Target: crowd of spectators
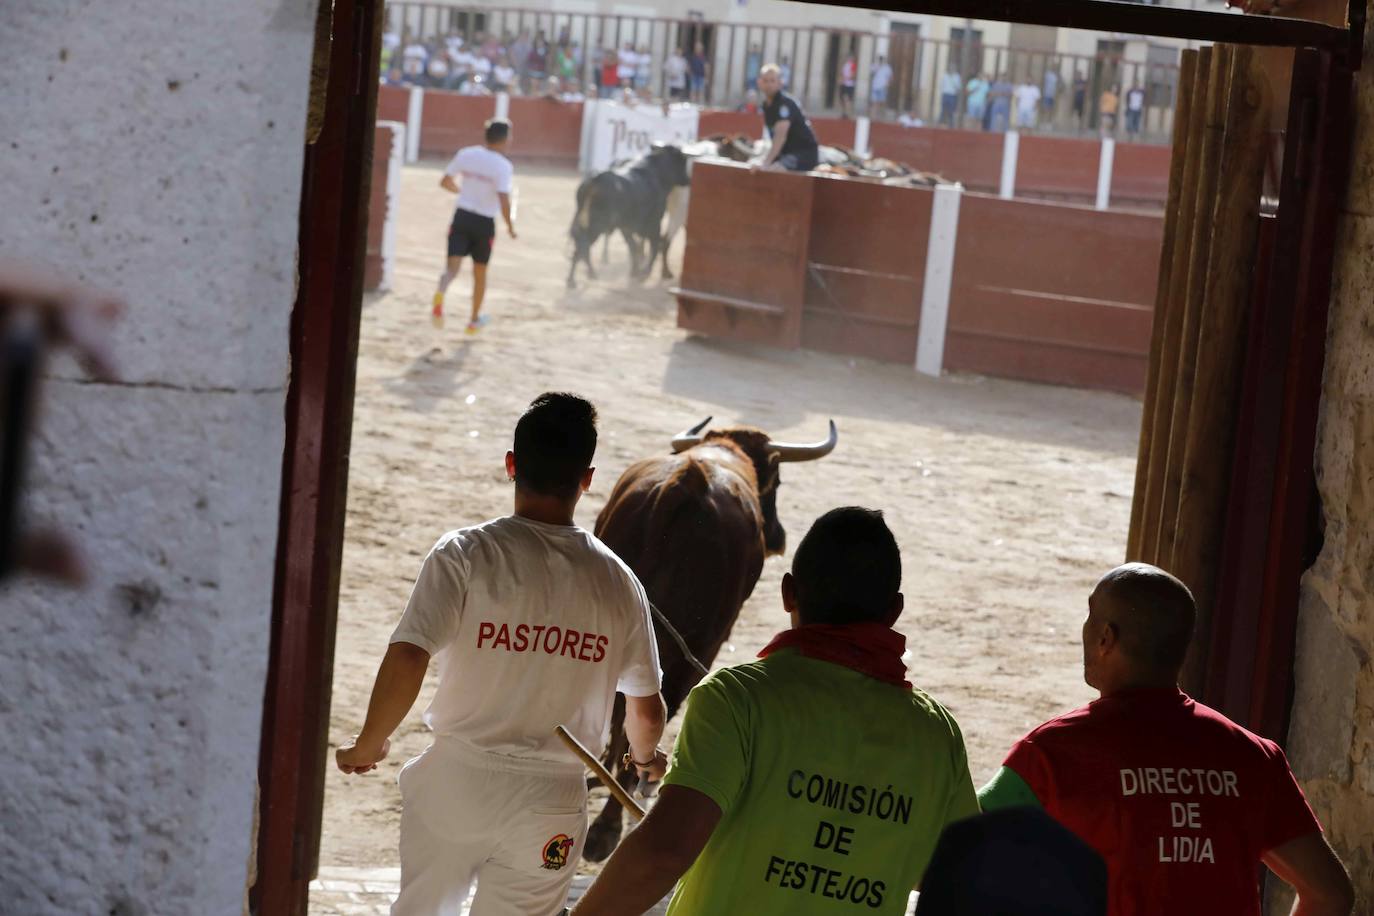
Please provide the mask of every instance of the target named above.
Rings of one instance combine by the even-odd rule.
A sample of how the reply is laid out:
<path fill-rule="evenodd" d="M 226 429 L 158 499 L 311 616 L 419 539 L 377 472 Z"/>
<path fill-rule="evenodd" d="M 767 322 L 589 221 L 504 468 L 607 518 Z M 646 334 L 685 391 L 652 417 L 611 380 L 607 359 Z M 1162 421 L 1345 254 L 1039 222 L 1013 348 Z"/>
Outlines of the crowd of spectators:
<path fill-rule="evenodd" d="M 705 104 L 710 67 L 703 44 L 690 49 L 674 48 L 661 65 L 647 46 L 626 41 L 621 47 L 592 47 L 589 51 L 565 33 L 551 42 L 544 31 L 523 31 L 515 35 L 478 32 L 468 40 L 458 32 L 422 40 L 408 33 L 386 32 L 383 38 L 382 69 L 384 83 L 451 90 L 475 95 L 505 92 L 516 95 L 551 95 L 567 101 L 579 101 L 586 97 L 650 99 L 661 95 L 668 101 Z"/>

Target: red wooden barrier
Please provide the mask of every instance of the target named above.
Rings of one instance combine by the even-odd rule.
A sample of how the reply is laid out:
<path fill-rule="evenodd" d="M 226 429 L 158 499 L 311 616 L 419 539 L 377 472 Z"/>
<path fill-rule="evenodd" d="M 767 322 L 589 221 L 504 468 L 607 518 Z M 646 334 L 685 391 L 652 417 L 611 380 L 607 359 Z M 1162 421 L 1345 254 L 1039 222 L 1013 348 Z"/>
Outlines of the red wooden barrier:
<path fill-rule="evenodd" d="M 1113 205 L 1142 205 L 1163 207 L 1167 200 L 1171 147 L 1158 145 L 1118 143 L 1115 150 L 1111 192 Z"/>
<path fill-rule="evenodd" d="M 945 355 L 945 368 L 1054 383 L 1139 393 L 1144 385 L 1163 225 L 1162 217 L 967 194 L 961 201 Z"/>
<path fill-rule="evenodd" d="M 377 115 L 377 121 L 397 121 L 406 124 L 408 120 L 410 89 L 408 87 L 384 85 L 378 88 Z"/>
<path fill-rule="evenodd" d="M 926 189 L 888 187 L 880 184 L 829 177 L 812 179 L 815 184 L 802 341 L 802 347 L 824 351 L 857 354 L 892 361 L 914 363 L 923 289 L 933 191 Z"/>
<path fill-rule="evenodd" d="M 579 159 L 583 105 L 579 103 L 567 103 L 541 97 L 511 97 L 510 102 L 509 117 L 512 123 L 512 138 L 509 148 L 511 158 L 523 161 L 535 161 L 576 167 Z"/>
<path fill-rule="evenodd" d="M 811 228 L 812 193 L 817 180 L 804 175 L 780 172 L 752 172 L 740 165 L 700 163 L 693 168 L 692 189 L 694 204 L 689 210 L 681 284 L 677 290 L 679 327 L 700 333 L 794 349 L 800 346 L 807 252 Z"/>
<path fill-rule="evenodd" d="M 831 118 L 822 117 L 812 119 L 811 124 L 820 144 L 825 145 L 839 146 L 849 149 L 854 148 L 855 132 L 855 121 L 851 119 Z"/>
<path fill-rule="evenodd" d="M 1015 196 L 1022 196 L 1090 202 L 1095 200 L 1100 165 L 1101 145 L 1100 141 L 1046 136 L 1022 133 L 1020 137 L 1015 184 Z M 1167 182 L 1168 157 L 1165 161 L 1165 177 Z"/>
<path fill-rule="evenodd" d="M 753 140 L 762 136 L 764 128 L 762 115 L 716 110 L 702 110 L 699 116 L 698 137 L 707 137 L 718 135 L 734 136 L 742 134 Z"/>
<path fill-rule="evenodd" d="M 424 92 L 419 150 L 420 156 L 452 157 L 461 147 L 482 143 L 484 123 L 495 114 L 495 98 L 490 96 L 469 96 L 449 91 L 429 89 Z"/>

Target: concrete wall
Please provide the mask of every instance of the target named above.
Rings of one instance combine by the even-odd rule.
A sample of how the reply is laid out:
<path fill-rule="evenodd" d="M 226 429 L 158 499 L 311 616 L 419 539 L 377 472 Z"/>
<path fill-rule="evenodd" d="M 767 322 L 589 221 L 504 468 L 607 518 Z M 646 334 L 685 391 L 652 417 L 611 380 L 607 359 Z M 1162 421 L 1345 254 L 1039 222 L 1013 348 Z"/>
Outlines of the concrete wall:
<path fill-rule="evenodd" d="M 240 910 L 249 854 L 273 577 L 303 139 L 316 0 L 122 0 L 6 0 L 0 10 L 0 58 L 25 63 L 8 77 L 0 106 L 0 253 L 36 258 L 121 294 L 131 306 L 113 336 L 124 382 L 90 385 L 68 360 L 52 363 L 31 481 L 32 517 L 64 528 L 79 540 L 93 569 L 93 583 L 82 593 L 21 581 L 0 589 L 0 724 L 8 748 L 0 794 L 0 910 L 28 914 L 233 914 Z"/>
<path fill-rule="evenodd" d="M 1374 133 L 1374 69 L 1367 67 L 1357 76 L 1357 110 L 1351 181 L 1338 238 L 1316 463 L 1325 524 L 1324 547 L 1317 562 L 1304 578 L 1299 621 L 1295 697 L 1288 747 L 1292 765 L 1356 882 L 1361 897 L 1356 913 L 1374 912 L 1374 663 L 1374 523 L 1374 309 Z"/>

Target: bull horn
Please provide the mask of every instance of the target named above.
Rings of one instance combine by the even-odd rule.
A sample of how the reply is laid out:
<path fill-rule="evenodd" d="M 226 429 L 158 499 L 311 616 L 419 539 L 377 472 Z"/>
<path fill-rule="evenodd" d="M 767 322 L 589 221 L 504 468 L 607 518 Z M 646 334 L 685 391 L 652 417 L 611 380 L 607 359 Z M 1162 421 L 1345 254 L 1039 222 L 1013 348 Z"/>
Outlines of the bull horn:
<path fill-rule="evenodd" d="M 836 446 L 838 439 L 838 435 L 836 426 L 832 418 L 829 423 L 829 434 L 827 440 L 814 444 L 800 445 L 770 441 L 767 447 L 778 455 L 780 461 L 787 462 L 807 461 L 819 459 L 829 454 Z"/>
<path fill-rule="evenodd" d="M 684 431 L 673 438 L 672 443 L 672 449 L 675 454 L 693 447 L 701 442 L 703 438 L 701 431 L 712 421 L 713 417 L 709 416 L 698 424 Z"/>

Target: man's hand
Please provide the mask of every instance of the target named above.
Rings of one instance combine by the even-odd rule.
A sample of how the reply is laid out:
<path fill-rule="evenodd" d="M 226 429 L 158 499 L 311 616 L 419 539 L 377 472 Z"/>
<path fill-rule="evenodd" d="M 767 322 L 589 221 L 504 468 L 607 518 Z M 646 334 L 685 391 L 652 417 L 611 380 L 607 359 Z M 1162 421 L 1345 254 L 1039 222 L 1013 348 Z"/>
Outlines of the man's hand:
<path fill-rule="evenodd" d="M 624 762 L 627 766 L 632 764 L 636 769 L 637 773 L 641 779 L 646 779 L 650 782 L 658 782 L 663 778 L 667 770 L 668 760 L 666 753 L 659 748 L 655 748 L 654 752 L 647 765 L 643 765 L 632 759 L 630 754 L 626 752 Z"/>
<path fill-rule="evenodd" d="M 355 736 L 336 750 L 336 763 L 341 771 L 347 774 L 362 774 L 376 769 L 377 764 L 388 756 L 391 744 L 390 739 L 384 739 L 379 745 L 372 743 L 359 743 L 360 736 Z"/>
<path fill-rule="evenodd" d="M 509 236 L 512 239 L 517 239 L 518 237 L 516 230 L 512 222 L 508 222 L 507 225 Z"/>

